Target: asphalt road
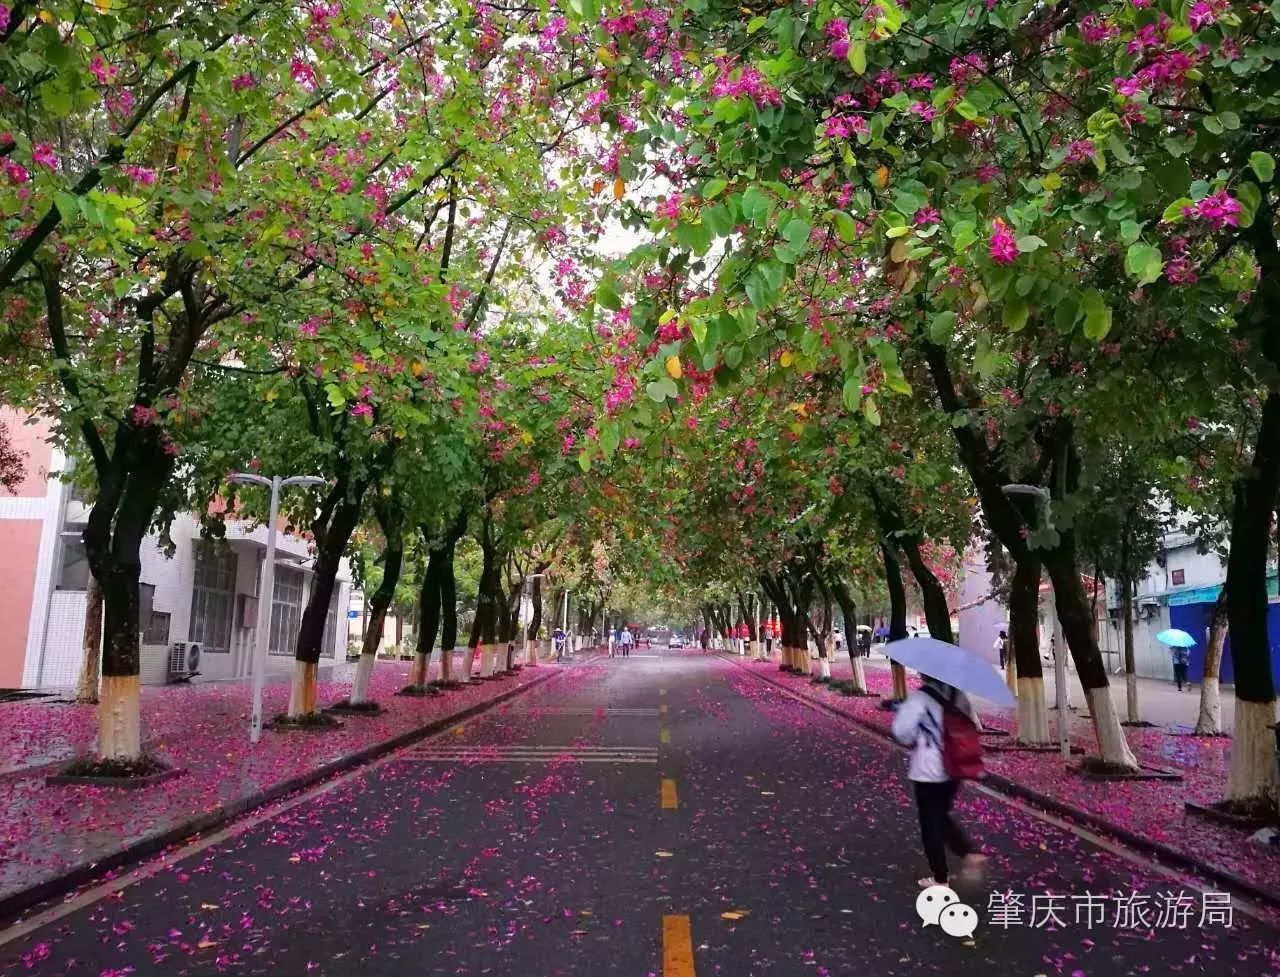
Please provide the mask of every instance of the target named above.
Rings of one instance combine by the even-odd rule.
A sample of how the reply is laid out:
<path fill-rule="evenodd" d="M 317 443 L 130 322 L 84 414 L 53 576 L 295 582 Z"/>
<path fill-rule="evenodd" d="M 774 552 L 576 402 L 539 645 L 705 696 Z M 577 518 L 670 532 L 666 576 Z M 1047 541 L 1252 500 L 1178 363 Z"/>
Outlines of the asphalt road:
<path fill-rule="evenodd" d="M 926 873 L 905 778 L 905 756 L 881 741 L 754 679 L 746 668 L 692 650 L 658 655 L 641 648 L 629 659 L 579 660 L 540 688 L 262 821 L 251 821 L 220 841 L 16 939 L 0 933 L 0 974 L 120 976 L 189 974 L 403 975 L 827 977 L 936 974 L 1089 975 L 1205 974 L 1256 977 L 1280 973 L 1280 934 L 1236 911 L 1230 927 L 1201 921 L 1202 893 L 1193 886 L 1112 854 L 1015 806 L 968 792 L 960 814 L 992 856 L 987 880 L 958 892 L 978 911 L 978 930 L 968 940 L 919 923 L 916 879 Z M 1023 916 L 998 926 L 988 906 L 1003 893 L 1022 897 Z M 1138 926 L 1116 925 L 1123 904 L 1115 893 L 1148 897 L 1127 902 Z"/>

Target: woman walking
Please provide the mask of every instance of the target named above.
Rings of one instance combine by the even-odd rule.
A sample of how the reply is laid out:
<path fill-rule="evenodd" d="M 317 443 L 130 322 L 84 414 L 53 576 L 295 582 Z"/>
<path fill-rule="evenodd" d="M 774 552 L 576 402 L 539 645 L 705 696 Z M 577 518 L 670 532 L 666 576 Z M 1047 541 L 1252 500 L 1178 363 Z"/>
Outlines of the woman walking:
<path fill-rule="evenodd" d="M 961 778 L 975 776 L 980 766 L 980 746 L 977 736 L 977 716 L 966 695 L 927 675 L 921 688 L 908 696 L 897 709 L 891 729 L 897 742 L 912 748 L 908 776 L 911 781 L 918 812 L 924 850 L 932 875 L 919 880 L 920 888 L 949 883 L 947 848 L 962 859 L 961 875 L 967 879 L 980 876 L 985 857 L 976 851 L 955 820 L 951 812 Z"/>

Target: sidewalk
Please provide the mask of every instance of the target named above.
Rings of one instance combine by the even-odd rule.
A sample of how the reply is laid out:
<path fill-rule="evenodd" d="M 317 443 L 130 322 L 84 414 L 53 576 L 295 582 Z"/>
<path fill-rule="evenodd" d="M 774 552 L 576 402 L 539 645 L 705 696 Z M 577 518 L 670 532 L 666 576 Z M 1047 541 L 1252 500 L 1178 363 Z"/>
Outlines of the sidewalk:
<path fill-rule="evenodd" d="M 94 707 L 41 698 L 0 704 L 0 727 L 8 734 L 0 743 L 0 919 L 61 893 L 115 866 L 139 859 L 192 834 L 205 831 L 253 807 L 320 780 L 458 720 L 565 671 L 547 663 L 498 680 L 479 682 L 429 698 L 399 697 L 394 694 L 407 683 L 411 662 L 384 662 L 375 669 L 369 693 L 386 710 L 378 716 L 342 716 L 343 728 L 322 733 L 265 731 L 256 747 L 248 742 L 249 687 L 243 681 L 143 688 L 142 699 L 143 734 L 147 751 L 186 773 L 174 779 L 138 790 L 75 786 L 46 786 L 44 777 L 92 747 L 96 733 Z M 348 695 L 353 666 L 336 666 L 331 681 L 319 683 L 318 701 L 328 705 Z M 264 689 L 264 714 L 269 717 L 285 710 L 289 691 L 287 679 L 276 679 Z"/>
<path fill-rule="evenodd" d="M 1112 833 L 1130 843 L 1164 850 L 1165 859 L 1173 864 L 1175 855 L 1191 860 L 1205 877 L 1227 876 L 1262 891 L 1280 905 L 1280 851 L 1248 840 L 1249 832 L 1185 814 L 1184 800 L 1206 805 L 1220 801 L 1226 782 L 1231 741 L 1227 738 L 1208 739 L 1186 736 L 1162 727 L 1126 729 L 1127 740 L 1141 763 L 1179 771 L 1184 781 L 1088 781 L 1064 770 L 1062 761 L 1053 753 L 999 751 L 1003 738 L 989 738 L 984 766 L 1002 791 L 1015 792 Z M 869 698 L 847 697 L 812 683 L 808 676 L 796 676 L 778 671 L 777 662 L 753 664 L 750 658 L 731 657 L 758 675 L 887 736 L 893 715 L 878 704 L 892 689 L 887 659 L 871 660 L 865 670 L 868 688 L 878 695 Z M 1011 730 L 1013 710 L 988 707 L 980 709 L 984 725 L 991 730 Z M 1073 716 L 1070 739 L 1089 753 L 1096 752 L 1088 718 Z M 833 679 L 849 679 L 852 671 L 847 658 L 832 660 Z M 1123 689 L 1112 689 L 1118 705 L 1122 705 Z M 1195 693 L 1184 693 L 1190 701 Z"/>

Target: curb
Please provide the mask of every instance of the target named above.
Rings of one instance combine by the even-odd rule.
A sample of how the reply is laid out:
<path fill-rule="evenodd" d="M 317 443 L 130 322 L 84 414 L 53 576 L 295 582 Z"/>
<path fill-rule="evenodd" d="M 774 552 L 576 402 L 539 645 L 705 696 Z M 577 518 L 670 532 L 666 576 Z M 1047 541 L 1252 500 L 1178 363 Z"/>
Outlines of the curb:
<path fill-rule="evenodd" d="M 446 715 L 301 774 L 225 804 L 133 842 L 95 861 L 74 867 L 59 875 L 0 898 L 0 923 L 11 922 L 24 911 L 73 890 L 110 872 L 139 862 L 193 836 L 218 828 L 254 809 L 368 763 L 403 747 L 436 734 L 459 722 L 491 709 L 548 681 L 561 672 L 550 670 L 524 684 L 454 713 Z"/>
<path fill-rule="evenodd" d="M 1136 850 L 1159 857 L 1163 861 L 1224 885 L 1272 909 L 1280 909 L 1280 891 L 1263 887 L 1226 870 L 1220 869 L 1115 824 L 1099 816 L 1079 809 L 1019 783 L 1000 774 L 985 772 L 979 783 L 992 789 L 993 793 L 1008 795 L 1031 803 L 1046 811 L 1091 828 Z M 740 667 L 751 675 L 803 703 L 834 715 L 871 733 L 897 747 L 896 743 L 884 729 L 859 717 L 849 715 L 830 704 L 804 696 L 765 674 Z M 725 658 L 732 664 L 739 664 L 732 659 Z"/>

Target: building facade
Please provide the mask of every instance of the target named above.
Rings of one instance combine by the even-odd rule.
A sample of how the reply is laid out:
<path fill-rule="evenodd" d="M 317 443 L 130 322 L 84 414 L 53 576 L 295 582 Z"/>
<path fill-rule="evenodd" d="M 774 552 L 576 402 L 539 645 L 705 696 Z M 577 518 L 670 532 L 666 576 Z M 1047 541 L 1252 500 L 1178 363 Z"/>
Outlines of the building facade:
<path fill-rule="evenodd" d="M 47 427 L 6 409 L 0 415 L 26 459 L 26 476 L 16 494 L 0 493 L 0 606 L 7 626 L 0 630 L 0 688 L 54 689 L 74 686 L 80 671 L 89 569 L 81 536 L 89 510 L 72 486 L 58 478 L 68 462 L 46 441 Z M 197 643 L 201 646 L 200 677 L 230 680 L 250 673 L 267 532 L 265 526 L 229 520 L 225 540 L 202 540 L 196 516 L 181 513 L 171 527 L 172 554 L 166 552 L 157 536 L 147 537 L 141 551 L 141 675 L 143 683 L 163 683 L 169 679 L 170 654 L 176 643 Z M 280 532 L 278 540 L 268 659 L 268 671 L 286 672 L 290 668 L 296 636 L 312 584 L 311 555 L 306 541 Z M 345 659 L 351 586 L 349 570 L 344 566 L 332 599 L 324 638 L 322 662 Z"/>

